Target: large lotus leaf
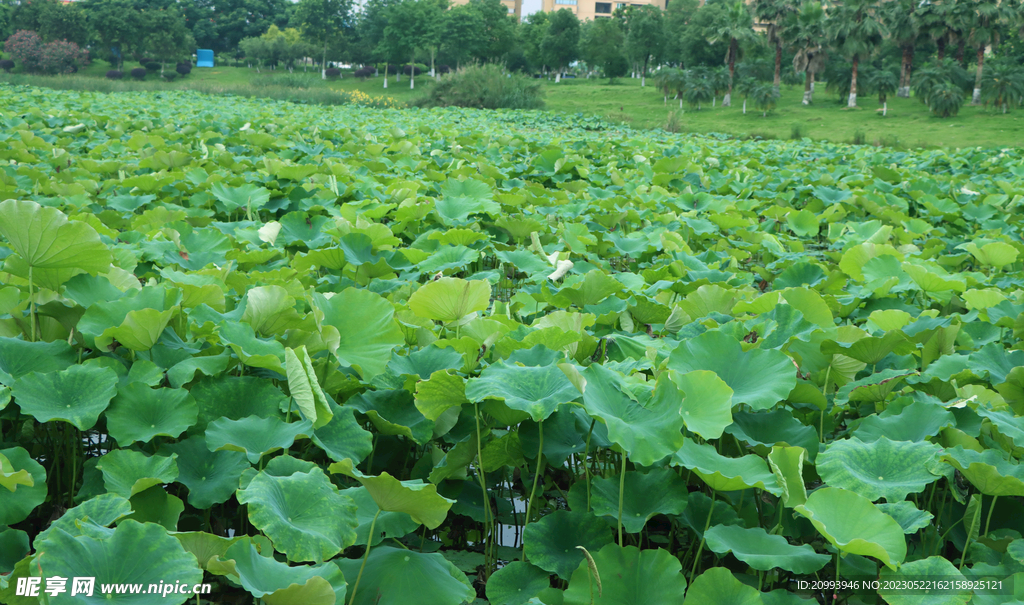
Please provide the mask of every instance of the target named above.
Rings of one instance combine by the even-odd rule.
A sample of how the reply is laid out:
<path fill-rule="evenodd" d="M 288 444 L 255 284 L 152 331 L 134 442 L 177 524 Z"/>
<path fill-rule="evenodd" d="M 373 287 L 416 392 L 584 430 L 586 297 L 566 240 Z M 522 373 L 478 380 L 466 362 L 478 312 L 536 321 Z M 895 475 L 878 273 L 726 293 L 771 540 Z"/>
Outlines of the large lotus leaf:
<path fill-rule="evenodd" d="M 108 432 L 120 444 L 125 446 L 137 441 L 145 443 L 160 435 L 175 438 L 197 422 L 198 408 L 195 401 L 186 389 L 153 389 L 141 382 L 133 382 L 118 389 L 117 394 L 106 413 Z"/>
<path fill-rule="evenodd" d="M 248 536 L 240 535 L 230 538 L 215 535 L 203 532 L 196 531 L 192 532 L 172 532 L 171 535 L 175 537 L 186 551 L 195 556 L 201 568 L 205 570 L 211 559 L 221 556 L 235 543 L 244 540 L 248 541 Z"/>
<path fill-rule="evenodd" d="M 318 468 L 305 473 L 299 472 L 280 478 L 260 471 L 244 489 L 239 489 L 236 495 L 240 504 L 248 504 L 249 520 L 272 540 L 276 550 L 285 554 L 289 561 L 310 561 L 321 562 L 338 554 L 343 549 L 355 543 L 357 522 L 355 505 L 351 498 L 341 495 L 338 490 Z"/>
<path fill-rule="evenodd" d="M 686 428 L 706 439 L 717 439 L 721 436 L 725 428 L 733 422 L 732 409 L 733 390 L 713 372 L 705 370 L 695 370 L 684 374 L 673 373 L 669 376 L 684 396 L 681 406 L 681 412 Z"/>
<path fill-rule="evenodd" d="M 210 421 L 225 418 L 237 420 L 253 415 L 268 418 L 284 418 L 282 410 L 288 408 L 288 399 L 272 381 L 252 376 L 225 376 L 204 378 L 191 387 L 190 391 L 199 408 L 199 418 L 194 430 L 205 430 Z"/>
<path fill-rule="evenodd" d="M 95 468 L 102 473 L 104 484 L 108 493 L 113 493 L 129 498 L 153 486 L 174 482 L 179 473 L 176 461 L 176 453 L 169 456 L 149 456 L 140 452 L 128 450 L 113 450 L 100 458 Z"/>
<path fill-rule="evenodd" d="M 164 527 L 170 531 L 175 531 L 181 514 L 184 510 L 184 504 L 182 500 L 173 495 L 169 494 L 160 486 L 153 486 L 131 497 L 130 501 L 133 511 L 127 518 L 140 522 L 155 523 Z"/>
<path fill-rule="evenodd" d="M 401 435 L 411 439 L 420 444 L 425 444 L 431 439 L 435 423 L 424 416 L 414 405 L 413 395 L 404 389 L 383 391 L 366 391 L 346 401 L 346 407 L 350 406 L 368 416 L 376 429 L 381 433 L 387 435 Z"/>
<path fill-rule="evenodd" d="M 807 450 L 797 446 L 774 446 L 768 456 L 769 465 L 782 491 L 781 499 L 784 506 L 793 507 L 805 503 L 807 496 L 806 488 L 803 477 L 803 470 L 804 462 L 807 457 Z"/>
<path fill-rule="evenodd" d="M 420 605 L 459 605 L 475 599 L 475 592 L 464 573 L 438 553 L 427 554 L 382 545 L 372 549 L 369 554 L 357 588 L 355 584 L 362 562 L 358 559 L 338 559 L 333 562 L 340 568 L 351 584 L 349 590 L 354 597 L 350 605 L 406 605 L 413 603 Z"/>
<path fill-rule="evenodd" d="M 945 428 L 956 424 L 956 420 L 952 413 L 940 405 L 918 400 L 902 409 L 898 414 L 889 414 L 889 410 L 879 415 L 866 416 L 852 434 L 864 442 L 871 442 L 883 437 L 896 441 L 920 442 L 939 434 Z"/>
<path fill-rule="evenodd" d="M 129 290 L 123 297 L 111 301 L 95 303 L 86 310 L 76 326 L 88 345 L 103 350 L 110 350 L 116 333 L 134 340 L 131 345 L 144 345 L 141 339 L 153 339 L 153 331 L 144 323 L 150 319 L 162 321 L 165 326 L 164 316 L 160 313 L 172 310 L 180 302 L 181 292 L 178 288 L 169 288 L 162 284 Z M 147 310 L 158 314 L 145 313 L 141 315 L 136 313 L 129 322 L 128 316 L 132 312 L 142 312 Z M 151 346 L 136 350 L 148 350 Z M 163 330 L 162 325 L 156 336 Z"/>
<path fill-rule="evenodd" d="M 12 389 L 14 399 L 24 413 L 31 415 L 38 421 L 64 420 L 84 431 L 93 427 L 116 393 L 117 375 L 112 369 L 94 366 L 76 365 L 62 371 L 43 374 L 33 372 L 16 380 Z"/>
<path fill-rule="evenodd" d="M 685 481 L 668 468 L 659 468 L 646 473 L 626 471 L 622 516 L 622 525 L 628 533 L 639 533 L 649 519 L 658 514 L 675 515 L 682 513 L 686 506 L 687 491 Z M 591 485 L 591 510 L 597 515 L 618 519 L 619 493 L 619 477 L 609 477 L 607 478 L 593 478 Z"/>
<path fill-rule="evenodd" d="M 733 424 L 726 428 L 726 432 L 750 444 L 771 447 L 778 445 L 800 446 L 807 450 L 808 460 L 814 462 L 819 448 L 819 438 L 816 430 L 812 427 L 803 424 L 794 418 L 792 412 L 785 408 L 778 408 L 774 410 L 754 413 L 738 412 L 733 415 Z"/>
<path fill-rule="evenodd" d="M 16 338 L 2 337 L 0 341 L 0 383 L 8 385 L 13 384 L 14 380 L 33 372 L 46 373 L 61 371 L 75 363 L 77 356 L 68 343 L 61 340 L 50 342 L 30 342 Z"/>
<path fill-rule="evenodd" d="M 486 595 L 488 602 L 492 605 L 525 605 L 544 590 L 550 588 L 550 574 L 532 564 L 520 561 L 513 561 L 492 574 L 488 580 L 486 587 Z"/>
<path fill-rule="evenodd" d="M 93 577 L 97 589 L 102 584 L 138 584 L 147 587 L 152 584 L 174 584 L 178 582 L 190 586 L 203 582 L 203 573 L 194 556 L 186 552 L 178 541 L 169 535 L 161 525 L 124 520 L 104 539 L 85 535 L 76 537 L 63 530 L 53 531 L 37 545 L 40 554 L 38 561 L 48 577 Z M 150 593 L 101 595 L 97 590 L 93 597 L 80 596 L 70 597 L 70 591 L 52 600 L 56 603 L 126 603 L 146 605 L 180 605 L 190 598 L 190 594 L 175 594 Z"/>
<path fill-rule="evenodd" d="M 301 318 L 295 308 L 296 300 L 288 294 L 288 290 L 281 286 L 271 286 L 258 286 L 247 291 L 244 296 L 244 310 L 241 316 L 240 320 L 250 325 L 256 334 L 262 337 L 268 337 L 278 334 L 283 334 L 287 329 L 296 328 L 301 325 Z"/>
<path fill-rule="evenodd" d="M 267 189 L 248 182 L 240 187 L 229 187 L 220 181 L 213 184 L 209 191 L 221 204 L 225 213 L 231 213 L 241 208 L 251 211 L 258 210 L 264 206 L 269 200 L 271 192 Z"/>
<path fill-rule="evenodd" d="M 353 461 L 347 459 L 329 466 L 329 471 L 333 473 L 343 473 L 358 480 L 367 490 L 382 511 L 407 513 L 415 522 L 424 524 L 430 529 L 436 529 L 445 519 L 454 501 L 440 496 L 435 485 L 418 481 L 399 481 L 386 472 L 378 476 L 366 475 L 354 468 Z"/>
<path fill-rule="evenodd" d="M 82 526 L 90 523 L 102 527 L 106 527 L 127 516 L 132 513 L 130 500 L 116 494 L 99 494 L 70 509 L 35 537 L 36 551 L 39 544 L 52 532 L 59 529 L 74 536 L 85 535 Z"/>
<path fill-rule="evenodd" d="M 583 552 L 575 547 L 582 546 L 591 552 L 595 552 L 612 541 L 612 534 L 607 524 L 592 514 L 574 511 L 558 510 L 526 526 L 523 533 L 526 556 L 531 563 L 564 579 L 568 579 L 584 558 Z"/>
<path fill-rule="evenodd" d="M 583 279 L 569 287 L 563 288 L 558 292 L 558 296 L 566 298 L 570 302 L 580 308 L 598 304 L 609 296 L 617 293 L 623 289 L 622 283 L 599 270 L 590 270 Z"/>
<path fill-rule="evenodd" d="M 472 313 L 486 310 L 490 304 L 490 284 L 485 280 L 468 280 L 445 277 L 428 283 L 419 287 L 408 300 L 409 307 L 417 316 L 436 321 L 453 322 L 462 319 Z"/>
<path fill-rule="evenodd" d="M 450 177 L 439 187 L 442 197 L 435 202 L 435 210 L 441 219 L 442 223 L 447 226 L 466 221 L 470 214 L 485 213 L 496 214 L 500 212 L 500 205 L 492 200 L 493 195 L 489 186 L 482 181 L 470 178 L 455 179 Z"/>
<path fill-rule="evenodd" d="M 544 433 L 543 454 L 548 462 L 560 467 L 570 455 L 584 452 L 591 422 L 585 411 L 579 408 L 563 407 L 550 416 L 544 423 Z M 528 421 L 519 425 L 518 436 L 521 446 L 520 450 L 532 458 L 540 448 L 538 425 Z M 595 423 L 591 446 L 592 451 L 599 438 L 599 432 L 604 426 Z M 488 457 L 487 446 L 484 447 L 484 458 Z M 578 416 L 575 411 L 583 415 L 583 419 Z"/>
<path fill-rule="evenodd" d="M 206 432 L 206 441 L 210 451 L 227 450 L 243 452 L 251 463 L 256 464 L 262 456 L 272 452 L 290 447 L 298 436 L 312 434 L 311 423 L 307 420 L 287 423 L 277 418 L 262 418 L 255 415 L 238 420 L 223 418 L 209 423 Z"/>
<path fill-rule="evenodd" d="M 988 419 L 999 434 L 1009 438 L 1016 447 L 1024 447 L 1024 419 L 1008 411 L 994 411 L 980 405 L 975 411 L 982 417 Z"/>
<path fill-rule="evenodd" d="M 765 460 L 755 455 L 749 455 L 738 458 L 731 458 L 720 455 L 711 444 L 698 444 L 689 438 L 679 450 L 673 454 L 670 464 L 674 466 L 682 466 L 691 469 L 716 491 L 733 491 L 757 487 L 779 496 L 783 492 L 774 475 L 769 469 Z"/>
<path fill-rule="evenodd" d="M 683 605 L 763 605 L 761 594 L 756 589 L 741 582 L 728 569 L 721 567 L 716 567 L 706 571 L 693 581 L 686 595 Z"/>
<path fill-rule="evenodd" d="M 565 605 L 674 605 L 679 602 L 687 587 L 685 576 L 681 572 L 681 562 L 664 549 L 641 550 L 633 546 L 620 547 L 615 544 L 608 544 L 592 555 L 601 579 L 602 591 L 597 590 L 597 582 L 589 568 L 588 562 L 584 561 L 572 572 L 568 590 L 564 593 Z"/>
<path fill-rule="evenodd" d="M 332 417 L 332 412 L 326 396 L 321 388 L 305 346 L 301 346 L 297 349 L 285 348 L 286 369 L 289 387 L 292 397 L 305 418 L 311 421 L 314 429 L 320 428 L 329 423 Z"/>
<path fill-rule="evenodd" d="M 209 564 L 212 572 L 229 575 L 254 597 L 269 605 L 343 605 L 347 588 L 346 579 L 339 568 L 329 562 L 314 566 L 310 565 L 290 566 L 266 555 L 261 555 L 251 540 L 243 539 L 232 544 L 221 554 Z"/>
<path fill-rule="evenodd" d="M 580 393 L 569 380 L 564 372 L 555 365 L 535 367 L 512 365 L 499 361 L 484 369 L 479 378 L 471 379 L 466 386 L 466 397 L 474 401 L 481 401 L 486 398 L 502 399 L 508 407 L 528 413 L 535 422 L 541 422 L 553 413 L 559 404 L 570 402 L 580 397 Z"/>
<path fill-rule="evenodd" d="M 355 410 L 348 406 L 342 407 L 330 402 L 333 411 L 330 422 L 323 426 L 313 431 L 312 439 L 315 444 L 326 452 L 332 460 L 339 461 L 349 458 L 357 463 L 362 461 L 372 450 L 373 435 L 363 428 L 355 418 Z"/>
<path fill-rule="evenodd" d="M 795 507 L 796 511 L 808 518 L 820 533 L 842 552 L 874 557 L 893 570 L 906 558 L 907 546 L 903 531 L 899 524 L 864 497 L 854 492 L 826 486 L 810 494 L 806 503 Z"/>
<path fill-rule="evenodd" d="M 480 253 L 476 250 L 460 245 L 455 246 L 445 246 L 439 249 L 426 259 L 417 264 L 417 269 L 426 273 L 433 273 L 450 269 L 461 269 L 474 262 L 479 258 Z"/>
<path fill-rule="evenodd" d="M 274 338 L 258 338 L 249 324 L 235 321 L 223 321 L 218 328 L 218 332 L 223 342 L 228 345 L 245 365 L 256 368 L 265 368 L 283 375 L 287 372 L 284 367 L 285 355 L 284 346 Z"/>
<path fill-rule="evenodd" d="M 710 528 L 705 534 L 705 539 L 708 546 L 713 552 L 720 554 L 731 552 L 735 557 L 759 571 L 765 571 L 778 568 L 798 574 L 812 574 L 826 565 L 831 559 L 830 555 L 817 554 L 811 546 L 805 544 L 798 546 L 790 545 L 783 536 L 769 534 L 761 527 L 749 529 L 737 526 L 720 525 Z"/>
<path fill-rule="evenodd" d="M 945 450 L 941 458 L 950 464 L 962 473 L 981 493 L 992 496 L 1024 496 L 1024 466 L 1006 460 L 999 451 L 990 449 L 979 452 L 965 450 L 961 445 Z"/>
<path fill-rule="evenodd" d="M 466 380 L 453 372 L 446 370 L 439 370 L 430 375 L 428 379 L 417 382 L 415 393 L 415 406 L 426 419 L 436 421 L 449 409 L 470 402 L 466 397 Z"/>
<path fill-rule="evenodd" d="M 890 368 L 871 375 L 862 379 L 845 384 L 835 395 L 835 404 L 841 405 L 851 402 L 880 402 L 885 400 L 891 392 L 909 376 L 913 375 L 915 372 L 907 370 L 899 370 Z"/>
<path fill-rule="evenodd" d="M 401 329 L 394 319 L 394 307 L 389 301 L 370 291 L 356 288 L 348 288 L 329 298 L 321 294 L 315 294 L 313 298 L 314 304 L 324 315 L 322 323 L 337 328 L 340 334 L 339 346 L 334 353 L 342 364 L 354 367 L 366 382 L 383 371 L 391 357 L 392 350 L 405 342 Z"/>
<path fill-rule="evenodd" d="M 28 535 L 25 531 L 10 528 L 0 530 L 0 574 L 10 574 L 15 568 L 16 564 L 28 555 L 31 551 Z"/>
<path fill-rule="evenodd" d="M 855 438 L 834 441 L 817 459 L 816 468 L 820 476 L 828 485 L 854 491 L 872 501 L 882 498 L 891 503 L 904 500 L 908 494 L 921 492 L 931 483 L 941 478 L 939 459 L 942 449 L 937 445 L 926 442 L 893 441 L 883 436 L 871 443 L 865 443 Z"/>
<path fill-rule="evenodd" d="M 932 522 L 935 516 L 930 512 L 921 510 L 916 507 L 913 502 L 907 501 L 892 503 L 886 503 L 875 505 L 882 511 L 896 520 L 903 529 L 905 534 L 914 534 L 919 530 L 928 527 Z"/>
<path fill-rule="evenodd" d="M 206 509 L 228 500 L 238 487 L 242 472 L 252 467 L 243 452 L 225 450 L 209 451 L 205 438 L 201 435 L 195 435 L 185 440 L 162 447 L 177 456 L 178 476 L 176 481 L 188 487 L 188 502 L 197 509 Z"/>
<path fill-rule="evenodd" d="M 641 405 L 630 391 L 622 374 L 598 364 L 593 364 L 582 372 L 587 383 L 584 394 L 584 406 L 590 415 L 601 419 L 607 426 L 609 438 L 627 452 L 629 459 L 638 464 L 649 466 L 679 449 L 683 443 L 682 429 L 683 421 L 679 406 L 682 398 L 674 384 L 666 378 L 658 381 L 654 394 L 645 405 Z"/>
<path fill-rule="evenodd" d="M 165 328 L 176 311 L 172 310 L 147 309 L 129 311 L 120 325 L 106 330 L 99 336 L 95 337 L 95 345 L 102 350 L 113 350 L 115 342 L 133 351 L 147 351 L 153 347 L 159 339 Z"/>
<path fill-rule="evenodd" d="M 3 487 L 12 492 L 16 491 L 19 485 L 30 487 L 34 485 L 34 480 L 27 469 L 15 469 L 13 463 L 0 453 L 0 487 Z"/>
<path fill-rule="evenodd" d="M 851 343 L 827 340 L 821 344 L 821 353 L 829 355 L 842 354 L 870 365 L 877 364 L 890 353 L 895 352 L 903 356 L 914 350 L 914 345 L 902 331 L 890 331 L 879 337 L 871 337 L 863 338 Z"/>
<path fill-rule="evenodd" d="M 45 501 L 47 493 L 46 471 L 43 466 L 34 460 L 25 449 L 18 447 L 0 450 L 0 459 L 5 460 L 3 471 L 15 479 L 13 485 L 0 487 L 0 526 L 11 525 L 21 522 L 38 506 Z"/>
<path fill-rule="evenodd" d="M 899 570 L 882 569 L 879 578 L 883 585 L 919 581 L 924 578 L 940 578 L 951 583 L 968 581 L 957 568 L 945 558 L 938 556 L 934 556 L 910 562 L 900 566 Z M 928 589 L 917 591 L 894 590 L 888 592 L 884 587 L 879 592 L 889 605 L 965 605 L 971 600 L 972 594 L 970 590 L 960 590 Z"/>
<path fill-rule="evenodd" d="M 29 267 L 36 269 L 78 269 L 94 274 L 105 270 L 111 265 L 111 255 L 94 228 L 83 222 L 69 221 L 64 213 L 55 208 L 45 207 L 33 201 L 6 200 L 0 203 L 0 234 Z"/>
<path fill-rule="evenodd" d="M 176 363 L 166 371 L 167 380 L 173 388 L 179 388 L 192 381 L 197 371 L 206 376 L 215 376 L 223 372 L 231 362 L 231 356 L 227 352 L 222 354 L 199 357 L 191 357 Z"/>
<path fill-rule="evenodd" d="M 400 538 L 414 531 L 419 528 L 420 523 L 412 520 L 409 514 L 402 512 L 392 512 L 382 511 L 376 503 L 367 488 L 363 486 L 342 490 L 341 494 L 350 497 L 356 504 L 358 525 L 356 529 L 357 536 L 356 545 L 367 545 L 371 523 L 374 527 L 374 533 L 372 545 L 377 545 L 387 538 Z"/>
<path fill-rule="evenodd" d="M 686 373 L 695 370 L 709 370 L 716 373 L 733 391 L 732 404 L 748 404 L 753 410 L 767 409 L 786 398 L 796 385 L 796 368 L 792 360 L 781 351 L 753 349 L 744 353 L 741 343 L 727 333 L 716 331 L 710 331 L 693 338 L 682 341 L 672 352 L 669 358 L 668 367 L 681 373 Z"/>

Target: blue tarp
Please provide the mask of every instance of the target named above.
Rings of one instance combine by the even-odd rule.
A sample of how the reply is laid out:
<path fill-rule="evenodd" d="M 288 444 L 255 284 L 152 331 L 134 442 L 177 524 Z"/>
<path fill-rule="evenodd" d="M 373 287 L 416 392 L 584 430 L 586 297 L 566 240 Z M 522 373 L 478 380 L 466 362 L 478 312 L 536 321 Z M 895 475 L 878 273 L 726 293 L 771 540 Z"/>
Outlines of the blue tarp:
<path fill-rule="evenodd" d="M 212 50 L 201 50 L 197 50 L 197 67 L 214 67 L 214 54 Z"/>

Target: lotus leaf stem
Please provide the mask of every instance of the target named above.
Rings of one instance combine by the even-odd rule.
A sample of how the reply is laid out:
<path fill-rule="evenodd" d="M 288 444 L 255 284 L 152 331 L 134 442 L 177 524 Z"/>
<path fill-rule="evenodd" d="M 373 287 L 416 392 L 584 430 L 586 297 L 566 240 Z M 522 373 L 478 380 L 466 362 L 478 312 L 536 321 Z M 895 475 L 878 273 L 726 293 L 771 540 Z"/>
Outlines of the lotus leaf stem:
<path fill-rule="evenodd" d="M 537 460 L 537 466 L 531 491 L 527 504 L 526 515 L 524 519 L 523 532 L 524 537 L 523 542 L 523 560 L 526 560 L 525 545 L 525 530 L 530 520 L 532 506 L 538 481 L 541 474 L 542 468 L 543 442 L 543 420 L 538 424 L 539 436 L 539 442 Z"/>
<path fill-rule="evenodd" d="M 373 518 L 370 525 L 367 542 L 367 547 L 355 582 L 349 600 L 349 605 L 353 605 L 358 587 L 372 546 L 372 541 L 374 536 L 375 524 L 378 517 L 382 511 L 379 507 L 377 512 Z"/>

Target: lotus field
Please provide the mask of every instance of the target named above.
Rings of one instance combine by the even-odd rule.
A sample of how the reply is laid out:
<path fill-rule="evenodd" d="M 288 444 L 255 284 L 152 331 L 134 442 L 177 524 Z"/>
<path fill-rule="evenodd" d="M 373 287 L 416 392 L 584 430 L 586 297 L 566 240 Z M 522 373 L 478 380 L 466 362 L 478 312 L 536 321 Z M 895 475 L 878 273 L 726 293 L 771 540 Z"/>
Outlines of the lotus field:
<path fill-rule="evenodd" d="M 805 142 L 762 142 L 625 130 L 590 119 L 524 112 L 331 108 L 175 92 L 102 95 L 0 86 L 0 598 L 1 603 L 453 605 L 485 601 L 495 605 L 783 605 L 808 603 L 1015 604 L 1024 592 L 1024 368 L 1024 281 L 1021 240 L 1024 160 L 1020 149 L 903 152 Z M 212 584 L 210 594 L 100 595 L 101 584 Z M 855 581 L 1002 581 L 946 591 L 878 591 Z M 44 592 L 52 578 L 95 577 L 95 595 Z M 38 596 L 27 596 L 28 578 L 40 578 Z"/>

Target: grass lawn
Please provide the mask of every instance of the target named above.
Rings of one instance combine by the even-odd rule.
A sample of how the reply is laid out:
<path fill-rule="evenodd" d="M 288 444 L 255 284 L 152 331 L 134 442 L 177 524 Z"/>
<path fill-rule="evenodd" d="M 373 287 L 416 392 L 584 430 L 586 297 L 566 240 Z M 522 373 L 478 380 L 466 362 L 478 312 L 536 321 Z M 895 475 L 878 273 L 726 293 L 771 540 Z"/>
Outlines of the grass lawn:
<path fill-rule="evenodd" d="M 890 97 L 887 116 L 883 118 L 876 97 L 859 97 L 859 109 L 849 110 L 821 85 L 817 88 L 813 106 L 801 105 L 802 87 L 783 87 L 775 109 L 765 117 L 750 104 L 745 115 L 742 111 L 742 98 L 736 98 L 732 107 L 706 106 L 697 112 L 670 99 L 666 105 L 660 92 L 648 78 L 648 86 L 641 89 L 639 79 L 619 78 L 613 86 L 603 79 L 567 79 L 558 84 L 546 80 L 542 81 L 548 111 L 594 115 L 640 128 L 664 128 L 674 112 L 678 130 L 699 133 L 715 132 L 738 136 L 758 136 L 783 139 L 806 137 L 819 140 L 907 147 L 985 147 L 1018 146 L 1024 139 L 1024 112 L 1012 111 L 1004 115 L 992 108 L 964 105 L 957 117 L 944 119 L 934 117 L 923 104 L 915 100 Z M 224 87 L 229 90 L 258 87 L 261 80 L 270 81 L 287 72 L 262 70 L 223 65 L 212 68 L 193 68 L 191 76 L 168 83 L 148 81 L 140 87 L 167 89 Z M 389 87 L 384 90 L 382 76 L 364 80 L 348 77 L 324 84 L 331 89 L 349 91 L 358 90 L 376 97 L 387 95 L 400 103 L 409 103 L 422 96 L 433 84 L 433 78 L 422 75 L 416 78 L 416 89 L 410 91 L 406 75 L 397 83 L 393 75 L 389 79 Z M 110 66 L 102 61 L 96 61 L 73 77 L 102 78 Z"/>

